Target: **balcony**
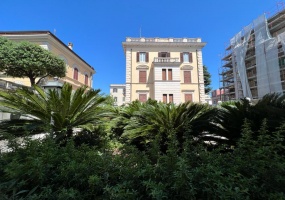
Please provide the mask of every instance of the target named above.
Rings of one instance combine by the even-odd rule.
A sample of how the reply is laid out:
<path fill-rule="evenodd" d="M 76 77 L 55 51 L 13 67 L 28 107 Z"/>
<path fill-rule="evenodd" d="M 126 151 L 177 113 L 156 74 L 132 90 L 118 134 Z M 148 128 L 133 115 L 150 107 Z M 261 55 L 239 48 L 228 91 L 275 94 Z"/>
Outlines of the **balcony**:
<path fill-rule="evenodd" d="M 180 59 L 178 58 L 164 57 L 155 57 L 153 63 L 180 63 Z"/>

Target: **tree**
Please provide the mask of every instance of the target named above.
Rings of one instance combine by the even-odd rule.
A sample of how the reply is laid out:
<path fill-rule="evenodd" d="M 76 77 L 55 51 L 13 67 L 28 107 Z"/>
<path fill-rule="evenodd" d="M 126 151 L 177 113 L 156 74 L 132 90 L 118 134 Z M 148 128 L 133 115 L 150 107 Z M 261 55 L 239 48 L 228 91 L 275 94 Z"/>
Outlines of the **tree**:
<path fill-rule="evenodd" d="M 39 78 L 38 83 L 42 79 L 49 76 L 54 77 L 64 77 L 66 72 L 65 64 L 63 60 L 57 57 L 50 52 L 44 49 L 38 45 L 25 41 L 18 43 L 7 40 L 6 38 L 0 37 L 0 71 L 9 76 L 21 78 L 28 77 L 30 80 L 31 85 L 36 84 L 36 79 Z"/>
<path fill-rule="evenodd" d="M 210 87 L 211 83 L 211 75 L 208 71 L 207 66 L 204 65 L 203 67 L 204 81 L 205 90 L 205 94 L 208 94 L 212 89 L 212 87 Z"/>
<path fill-rule="evenodd" d="M 258 129 L 262 124 L 264 119 L 267 119 L 267 126 L 269 133 L 275 132 L 277 127 L 284 123 L 285 119 L 285 94 L 278 94 L 274 93 L 272 94 L 267 94 L 255 104 L 250 102 L 244 98 L 239 101 L 229 102 L 223 102 L 220 106 L 215 118 L 217 120 L 215 123 L 220 125 L 221 129 L 216 133 L 219 135 L 228 138 L 227 143 L 234 146 L 241 137 L 242 127 L 246 119 L 250 125 L 252 130 L 255 134 L 255 138 L 258 134 Z"/>
<path fill-rule="evenodd" d="M 173 104 L 169 104 L 159 103 L 151 105 L 152 104 L 142 104 L 142 106 L 133 113 L 131 119 L 130 117 L 127 124 L 124 128 L 124 131 L 122 137 L 127 139 L 129 143 L 135 144 L 139 146 L 153 143 L 157 136 L 159 137 L 162 151 L 165 152 L 167 148 L 167 144 L 171 137 L 174 136 L 176 137 L 181 148 L 186 138 L 194 139 L 194 137 L 203 139 L 205 133 L 209 131 L 216 124 L 212 124 L 211 121 L 216 112 L 216 109 L 211 107 L 208 105 L 187 102 L 177 105 Z"/>
<path fill-rule="evenodd" d="M 43 89 L 36 85 L 34 85 L 34 91 L 27 88 L 21 88 L 14 91 L 0 91 L 0 106 L 10 109 L 10 112 L 20 113 L 28 117 L 28 119 L 18 119 L 5 121 L 1 121 L 0 126 L 0 131 L 5 131 L 10 130 L 16 126 L 30 133 L 35 130 L 50 131 L 55 135 L 56 139 L 60 141 L 64 139 L 69 138 L 73 135 L 73 128 L 91 128 L 99 124 L 103 117 L 105 112 L 105 110 L 103 106 L 106 98 L 99 95 L 100 90 L 90 90 L 86 91 L 86 87 L 82 87 L 73 92 L 71 85 L 65 83 L 61 91 L 50 90 L 46 93 Z M 17 133 L 18 129 L 13 132 Z"/>

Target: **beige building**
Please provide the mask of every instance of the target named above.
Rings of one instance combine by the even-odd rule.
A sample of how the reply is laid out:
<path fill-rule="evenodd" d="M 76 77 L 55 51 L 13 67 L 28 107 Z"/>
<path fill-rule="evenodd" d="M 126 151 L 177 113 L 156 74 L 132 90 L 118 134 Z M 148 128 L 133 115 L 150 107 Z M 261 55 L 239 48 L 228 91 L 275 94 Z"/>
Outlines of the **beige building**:
<path fill-rule="evenodd" d="M 206 43 L 202 42 L 200 38 L 127 38 L 123 45 L 126 58 L 126 104 L 137 99 L 143 102 L 149 98 L 166 103 L 172 102 L 178 104 L 182 102 L 189 101 L 205 103 L 204 82 L 203 73 L 202 50 Z"/>
<path fill-rule="evenodd" d="M 73 90 L 86 84 L 88 87 L 92 87 L 93 77 L 95 71 L 93 67 L 91 66 L 84 60 L 72 50 L 73 45 L 71 42 L 67 45 L 65 44 L 53 34 L 49 31 L 10 31 L 8 32 L 0 32 L 0 36 L 5 37 L 13 41 L 19 42 L 24 40 L 35 43 L 39 45 L 45 49 L 50 51 L 64 60 L 66 64 L 66 76 L 60 79 L 60 82 L 67 82 L 73 86 Z M 30 86 L 30 82 L 28 78 L 14 78 L 5 76 L 0 74 L 0 79 L 22 85 Z"/>
<path fill-rule="evenodd" d="M 121 105 L 125 104 L 125 97 L 126 93 L 125 88 L 125 84 L 111 84 L 110 87 L 110 94 L 114 99 L 114 105 L 118 106 L 122 106 Z"/>

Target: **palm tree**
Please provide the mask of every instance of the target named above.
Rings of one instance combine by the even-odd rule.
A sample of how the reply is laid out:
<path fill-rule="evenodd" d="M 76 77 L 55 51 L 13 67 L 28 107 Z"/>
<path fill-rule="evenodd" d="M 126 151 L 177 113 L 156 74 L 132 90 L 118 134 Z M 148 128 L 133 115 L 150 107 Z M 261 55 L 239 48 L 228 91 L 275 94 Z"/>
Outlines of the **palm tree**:
<path fill-rule="evenodd" d="M 231 145 L 235 145 L 237 141 L 241 138 L 242 127 L 246 119 L 249 124 L 257 137 L 259 128 L 260 128 L 264 119 L 267 119 L 267 123 L 269 132 L 275 131 L 281 124 L 285 119 L 285 94 L 281 95 L 281 94 L 272 93 L 274 94 L 267 94 L 255 104 L 250 103 L 247 99 L 241 99 L 240 101 L 230 102 L 225 102 L 220 106 L 219 111 L 216 116 L 216 123 L 221 125 L 221 129 L 216 133 L 219 135 L 228 138 L 227 143 Z"/>
<path fill-rule="evenodd" d="M 61 91 L 51 90 L 45 91 L 37 85 L 34 85 L 33 89 L 21 88 L 14 91 L 0 91 L 0 106 L 1 106 L 13 113 L 19 113 L 27 117 L 26 119 L 20 119 L 8 121 L 4 121 L 0 123 L 0 130 L 5 131 L 12 131 L 15 124 L 21 129 L 33 134 L 33 130 L 49 131 L 59 140 L 73 136 L 73 128 L 86 128 L 97 125 L 105 115 L 106 112 L 102 106 L 105 102 L 106 98 L 99 95 L 100 90 L 86 90 L 86 87 L 82 87 L 73 92 L 71 84 L 64 84 Z"/>
<path fill-rule="evenodd" d="M 125 127 L 123 132 L 122 137 L 126 138 L 130 143 L 141 144 L 146 145 L 154 141 L 156 137 L 160 137 L 161 149 L 163 151 L 165 151 L 167 147 L 167 141 L 173 136 L 175 136 L 179 142 L 181 147 L 185 139 L 190 137 L 193 139 L 194 137 L 198 138 L 198 137 L 202 138 L 203 134 L 208 131 L 216 124 L 211 124 L 211 119 L 214 114 L 215 109 L 208 106 L 209 105 L 196 104 L 188 102 L 177 105 L 173 104 L 169 104 L 159 103 L 153 105 L 147 104 L 138 110 L 134 112 L 133 116 L 130 118 L 129 123 Z M 187 134 L 191 134 L 190 136 Z"/>

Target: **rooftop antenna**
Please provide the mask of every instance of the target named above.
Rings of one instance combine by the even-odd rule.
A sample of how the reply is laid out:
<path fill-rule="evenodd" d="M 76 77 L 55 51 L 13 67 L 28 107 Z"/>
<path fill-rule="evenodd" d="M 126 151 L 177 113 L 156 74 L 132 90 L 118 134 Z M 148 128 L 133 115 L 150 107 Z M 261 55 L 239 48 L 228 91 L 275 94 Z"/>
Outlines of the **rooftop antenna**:
<path fill-rule="evenodd" d="M 141 37 L 141 27 L 140 25 L 139 35 L 140 33 L 140 39 Z"/>
<path fill-rule="evenodd" d="M 54 29 L 54 35 L 56 35 L 56 29 Z"/>

